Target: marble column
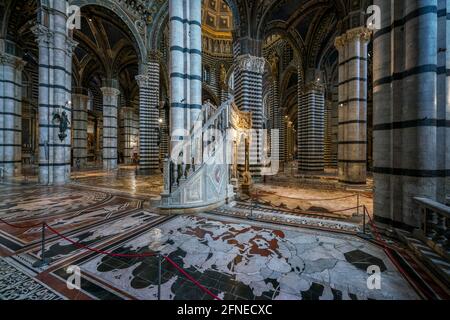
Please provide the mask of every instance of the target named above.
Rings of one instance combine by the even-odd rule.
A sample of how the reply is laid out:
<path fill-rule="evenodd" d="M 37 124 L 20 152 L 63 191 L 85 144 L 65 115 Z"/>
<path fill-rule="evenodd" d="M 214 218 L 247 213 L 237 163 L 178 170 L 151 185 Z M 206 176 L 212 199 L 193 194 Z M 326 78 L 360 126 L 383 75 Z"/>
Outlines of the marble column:
<path fill-rule="evenodd" d="M 371 36 L 371 31 L 364 27 L 360 27 L 349 30 L 343 35 L 336 39 L 335 44 L 339 52 L 339 131 L 338 162 L 338 177 L 340 182 L 348 184 L 365 184 L 367 175 L 367 46 Z"/>
<path fill-rule="evenodd" d="M 87 161 L 87 136 L 88 114 L 87 108 L 88 108 L 89 97 L 86 89 L 79 88 L 75 88 L 72 94 L 72 122 L 73 140 L 72 144 L 73 154 L 73 158 L 74 166 L 77 167 L 82 168 L 86 167 Z"/>
<path fill-rule="evenodd" d="M 170 129 L 171 139 L 171 153 L 173 153 L 179 143 L 184 140 L 195 123 L 199 116 L 202 108 L 201 96 L 202 92 L 202 54 L 201 31 L 201 0 L 192 0 L 188 1 L 178 0 L 169 0 L 169 7 L 170 33 L 170 83 L 171 89 L 170 93 L 171 115 Z M 185 155 L 185 161 L 189 161 L 193 157 L 197 156 L 193 154 L 190 156 Z M 173 156 L 178 159 L 178 154 Z"/>
<path fill-rule="evenodd" d="M 237 65 L 239 69 L 235 84 L 235 100 L 237 105 L 241 111 L 252 113 L 253 130 L 257 130 L 252 134 L 249 154 L 250 152 L 250 173 L 255 180 L 261 178 L 261 164 L 263 148 L 263 137 L 260 131 L 263 129 L 263 104 L 262 97 L 263 85 L 263 76 L 265 69 L 265 59 L 247 54 L 237 57 Z"/>
<path fill-rule="evenodd" d="M 132 163 L 133 149 L 136 145 L 138 137 L 136 133 L 139 125 L 136 121 L 136 117 L 134 109 L 129 107 L 124 107 L 120 109 L 120 121 L 122 130 L 121 137 L 121 145 L 124 158 L 124 163 L 128 164 Z"/>
<path fill-rule="evenodd" d="M 147 74 L 137 76 L 136 79 L 139 85 L 140 109 L 139 113 L 140 117 L 139 125 L 140 133 L 139 170 L 141 174 L 149 174 L 157 172 L 160 170 L 158 141 L 159 137 L 159 113 L 160 77 L 159 79 L 160 66 L 159 62 L 160 54 L 154 52 L 151 58 L 147 64 Z"/>
<path fill-rule="evenodd" d="M 118 168 L 118 98 L 121 92 L 117 89 L 112 87 L 102 87 L 101 90 L 103 94 L 103 170 L 114 170 Z"/>
<path fill-rule="evenodd" d="M 6 53 L 0 52 L 0 166 L 4 177 L 9 177 L 21 174 L 22 156 L 22 73 L 25 63 L 21 58 Z"/>
<path fill-rule="evenodd" d="M 332 148 L 332 112 L 333 106 L 332 101 L 327 99 L 325 103 L 324 115 L 325 121 L 324 145 L 324 163 L 326 167 L 332 167 L 333 163 Z"/>
<path fill-rule="evenodd" d="M 319 172 L 324 171 L 324 130 L 325 102 L 323 85 L 319 82 L 313 81 L 304 86 L 299 86 L 298 117 L 298 170 L 302 172 Z"/>
<path fill-rule="evenodd" d="M 331 159 L 331 167 L 336 168 L 338 167 L 338 145 L 339 139 L 338 141 L 339 127 L 339 107 L 338 109 L 339 101 L 339 95 L 338 84 L 334 85 L 332 90 L 331 121 Z"/>
<path fill-rule="evenodd" d="M 272 74 L 271 101 L 270 119 L 272 123 L 272 129 L 279 130 L 279 141 L 273 142 L 278 144 L 278 148 L 274 150 L 279 150 L 279 159 L 281 167 L 286 160 L 286 148 L 285 133 L 284 118 L 283 113 L 281 109 L 280 103 L 279 70 L 279 59 L 277 55 L 273 55 L 270 59 Z"/>
<path fill-rule="evenodd" d="M 167 110 L 164 102 L 162 102 L 160 106 L 159 114 L 160 120 L 160 158 L 163 159 L 168 155 L 169 155 L 169 125 L 168 110 Z"/>
<path fill-rule="evenodd" d="M 448 106 L 449 96 L 449 84 L 447 76 L 450 63 L 448 21 L 449 8 L 446 1 L 426 0 L 413 0 L 397 3 L 394 7 L 391 0 L 375 0 L 374 4 L 380 6 L 382 14 L 381 30 L 375 31 L 374 37 L 373 82 L 374 126 L 374 211 L 375 219 L 378 223 L 406 229 L 417 227 L 422 223 L 420 212 L 412 197 L 424 197 L 444 203 L 450 174 L 449 122 L 450 114 Z"/>
<path fill-rule="evenodd" d="M 37 24 L 32 30 L 37 38 L 39 49 L 39 165 L 39 183 L 48 185 L 63 184 L 70 180 L 71 160 L 71 106 L 72 54 L 76 44 L 68 35 L 68 31 L 66 27 L 67 16 L 66 11 L 68 1 L 53 1 L 46 14 L 47 20 L 47 25 Z"/>

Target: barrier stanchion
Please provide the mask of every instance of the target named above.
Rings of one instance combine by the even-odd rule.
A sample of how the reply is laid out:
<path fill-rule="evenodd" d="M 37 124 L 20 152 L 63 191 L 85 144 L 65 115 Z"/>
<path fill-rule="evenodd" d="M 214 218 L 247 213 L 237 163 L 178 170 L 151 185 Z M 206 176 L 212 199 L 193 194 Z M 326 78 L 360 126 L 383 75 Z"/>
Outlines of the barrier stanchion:
<path fill-rule="evenodd" d="M 41 243 L 41 259 L 39 260 L 34 264 L 32 265 L 35 267 L 39 267 L 41 268 L 46 266 L 50 264 L 50 260 L 46 258 L 45 257 L 45 243 L 46 239 L 45 235 L 46 227 L 46 222 L 42 223 Z"/>
<path fill-rule="evenodd" d="M 359 217 L 360 200 L 360 195 L 358 191 L 357 196 L 357 216 Z"/>
<path fill-rule="evenodd" d="M 364 204 L 363 209 L 363 233 L 365 236 L 366 232 L 366 207 Z"/>
<path fill-rule="evenodd" d="M 162 255 L 160 254 L 158 254 L 158 300 L 161 300 L 161 292 L 162 274 Z"/>
<path fill-rule="evenodd" d="M 181 267 L 168 257 L 163 255 L 154 253 L 132 254 L 122 254 L 104 251 L 94 248 L 89 247 L 73 240 L 63 235 L 51 227 L 47 225 L 46 226 L 49 230 L 60 238 L 67 241 L 77 247 L 93 252 L 105 255 L 114 257 L 131 258 L 144 258 L 159 255 L 161 263 L 161 267 L 159 267 L 159 280 L 158 278 L 159 285 L 158 292 L 159 298 L 161 295 L 160 290 L 162 262 L 163 259 L 171 264 L 196 286 L 216 300 L 222 300 L 215 295 L 191 276 Z"/>

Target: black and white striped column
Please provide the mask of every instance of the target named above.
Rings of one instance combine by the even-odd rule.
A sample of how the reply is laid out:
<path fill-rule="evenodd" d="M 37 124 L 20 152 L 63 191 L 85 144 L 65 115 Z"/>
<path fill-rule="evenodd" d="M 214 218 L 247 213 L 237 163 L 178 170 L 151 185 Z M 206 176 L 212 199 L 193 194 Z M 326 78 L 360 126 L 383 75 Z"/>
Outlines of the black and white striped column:
<path fill-rule="evenodd" d="M 339 101 L 339 96 L 338 87 L 337 83 L 332 89 L 331 122 L 331 167 L 336 168 L 338 167 L 338 148 L 339 118 L 339 107 L 338 109 Z"/>
<path fill-rule="evenodd" d="M 122 107 L 120 110 L 120 126 L 122 130 L 120 139 L 121 143 L 121 148 L 123 153 L 124 159 L 124 163 L 128 164 L 132 163 L 133 151 L 136 145 L 138 137 L 137 133 L 139 124 L 134 109 L 129 107 Z"/>
<path fill-rule="evenodd" d="M 159 109 L 160 77 L 159 79 L 160 66 L 157 60 L 148 61 L 147 68 L 147 75 L 140 75 L 136 77 L 139 87 L 140 100 L 139 123 L 140 151 L 139 170 L 141 174 L 149 174 L 158 172 L 160 170 L 158 141 L 159 137 Z"/>
<path fill-rule="evenodd" d="M 169 7 L 170 33 L 170 80 L 171 90 L 170 94 L 171 114 L 170 118 L 171 148 L 171 155 L 177 146 L 185 137 L 198 119 L 202 108 L 202 68 L 201 13 L 201 0 L 192 0 L 188 1 L 178 0 L 169 0 Z M 187 161 L 198 156 L 196 154 L 192 154 Z M 179 155 L 174 155 L 175 159 Z"/>
<path fill-rule="evenodd" d="M 401 228 L 418 227 L 422 222 L 422 216 L 412 197 L 425 197 L 444 203 L 447 183 L 450 174 L 449 153 L 449 127 L 450 115 L 448 111 L 449 92 L 448 81 L 450 55 L 448 22 L 449 8 L 446 1 L 428 0 L 413 0 L 397 3 L 394 7 L 391 0 L 375 0 L 374 4 L 380 6 L 382 14 L 381 30 L 375 31 L 374 38 L 373 84 L 374 90 L 374 179 L 375 189 L 374 206 L 375 220 L 380 223 Z"/>
<path fill-rule="evenodd" d="M 325 114 L 324 87 L 318 82 L 311 82 L 305 86 L 299 86 L 298 117 L 298 169 L 302 172 L 319 172 L 324 170 L 324 118 Z"/>
<path fill-rule="evenodd" d="M 4 177 L 9 177 L 21 174 L 22 154 L 22 73 L 25 62 L 20 58 L 4 53 L 0 53 L 0 168 Z"/>
<path fill-rule="evenodd" d="M 238 107 L 243 111 L 252 113 L 252 121 L 253 127 L 256 131 L 252 134 L 250 148 L 250 172 L 253 178 L 257 179 L 261 177 L 261 164 L 263 148 L 263 136 L 260 131 L 263 127 L 263 104 L 262 97 L 263 85 L 263 76 L 265 69 L 265 58 L 253 56 L 248 54 L 237 57 L 239 71 L 235 83 L 235 89 L 236 95 L 235 100 Z"/>
<path fill-rule="evenodd" d="M 332 107 L 333 109 L 332 101 L 328 100 L 326 100 L 324 109 L 325 115 L 324 114 L 325 122 L 324 147 L 324 163 L 326 167 L 332 167 L 333 163 L 332 148 Z"/>
<path fill-rule="evenodd" d="M 86 167 L 87 159 L 87 135 L 88 113 L 87 109 L 89 100 L 89 97 L 86 90 L 81 88 L 75 88 L 72 97 L 72 128 L 73 136 L 72 140 L 73 158 L 74 166 L 77 167 L 82 168 Z"/>
<path fill-rule="evenodd" d="M 71 106 L 72 54 L 76 44 L 68 35 L 68 31 L 66 26 L 67 16 L 66 10 L 68 1 L 53 1 L 47 13 L 47 26 L 39 24 L 32 29 L 37 38 L 39 49 L 39 183 L 44 184 L 64 184 L 70 180 L 71 160 Z M 62 125 L 55 116 L 65 118 L 69 121 Z"/>
<path fill-rule="evenodd" d="M 121 92 L 117 89 L 112 87 L 102 87 L 101 89 L 103 96 L 103 169 L 106 170 L 114 170 L 118 168 L 118 98 Z"/>
<path fill-rule="evenodd" d="M 169 127 L 168 110 L 167 110 L 164 102 L 163 101 L 160 105 L 159 116 L 160 114 L 160 159 L 164 160 L 167 155 L 169 155 Z"/>
<path fill-rule="evenodd" d="M 340 182 L 348 184 L 365 184 L 367 175 L 367 46 L 371 36 L 371 31 L 364 27 L 361 27 L 349 30 L 343 35 L 337 38 L 335 43 L 339 53 L 339 116 L 338 177 Z"/>
<path fill-rule="evenodd" d="M 285 123 L 283 113 L 281 109 L 280 103 L 279 88 L 279 83 L 278 79 L 274 79 L 272 84 L 271 97 L 272 113 L 271 117 L 272 121 L 272 129 L 278 130 L 279 136 L 278 141 L 274 141 L 271 143 L 276 143 L 279 145 L 272 149 L 280 151 L 278 155 L 281 167 L 286 162 L 286 154 Z"/>

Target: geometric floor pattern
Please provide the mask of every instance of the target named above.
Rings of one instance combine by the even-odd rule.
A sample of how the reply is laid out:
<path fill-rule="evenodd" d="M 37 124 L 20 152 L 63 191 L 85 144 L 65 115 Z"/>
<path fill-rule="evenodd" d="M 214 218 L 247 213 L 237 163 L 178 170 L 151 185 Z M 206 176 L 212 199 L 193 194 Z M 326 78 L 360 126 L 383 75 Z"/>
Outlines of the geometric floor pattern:
<path fill-rule="evenodd" d="M 161 216 L 151 209 L 142 208 L 145 199 L 111 191 L 91 190 L 84 186 L 46 187 L 26 187 L 0 186 L 0 218 L 23 227 L 44 222 L 68 238 L 94 249 L 122 254 L 140 254 L 159 252 L 170 258 L 215 295 L 225 300 L 244 299 L 248 300 L 273 299 L 317 300 L 396 299 L 418 299 L 417 295 L 380 248 L 352 235 L 265 223 L 205 213 L 193 216 Z M 35 267 L 35 262 L 41 258 L 40 227 L 16 229 L 0 223 L 0 256 L 7 257 L 0 260 L 0 299 L 157 299 L 158 283 L 158 258 L 154 256 L 142 258 L 114 257 L 82 249 L 46 230 L 45 257 L 50 259 L 50 265 L 42 268 Z M 208 296 L 165 260 L 162 264 L 161 299 L 212 299 Z M 368 290 L 366 268 L 374 264 L 380 266 L 382 290 Z M 72 265 L 81 269 L 81 291 L 67 288 L 66 281 L 71 275 L 66 271 Z"/>
<path fill-rule="evenodd" d="M 60 295 L 32 277 L 26 274 L 19 269 L 15 267 L 4 259 L 0 257 L 0 300 L 60 300 L 64 299 Z"/>

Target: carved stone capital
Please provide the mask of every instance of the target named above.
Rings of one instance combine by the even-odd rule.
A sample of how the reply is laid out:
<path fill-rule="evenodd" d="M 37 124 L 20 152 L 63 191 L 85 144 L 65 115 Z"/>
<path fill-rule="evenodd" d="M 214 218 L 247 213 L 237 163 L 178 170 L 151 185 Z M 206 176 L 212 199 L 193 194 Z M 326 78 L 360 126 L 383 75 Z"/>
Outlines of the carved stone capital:
<path fill-rule="evenodd" d="M 345 33 L 344 35 L 337 37 L 336 36 L 335 43 L 335 47 L 339 50 L 340 50 L 345 47 L 346 43 L 347 43 L 347 39 Z"/>
<path fill-rule="evenodd" d="M 359 27 L 347 31 L 347 41 L 352 42 L 356 40 L 367 42 L 370 40 L 372 34 L 372 30 L 365 27 Z"/>
<path fill-rule="evenodd" d="M 324 92 L 324 85 L 320 82 L 316 81 L 312 81 L 303 86 L 302 90 L 302 94 L 306 94 L 312 91 Z"/>
<path fill-rule="evenodd" d="M 264 73 L 265 69 L 266 60 L 264 58 L 260 57 L 253 56 L 249 54 L 245 54 L 247 55 L 242 55 L 237 58 L 238 65 L 241 70 L 245 71 L 254 72 L 262 75 Z"/>
<path fill-rule="evenodd" d="M 149 85 L 150 77 L 146 75 L 137 75 L 135 78 L 137 82 L 139 87 L 148 87 Z"/>
<path fill-rule="evenodd" d="M 70 37 L 68 37 L 66 41 L 66 46 L 67 44 L 66 51 L 68 55 L 72 55 L 73 53 L 73 52 L 78 45 L 79 43 L 74 40 Z"/>
<path fill-rule="evenodd" d="M 20 58 L 3 52 L 0 52 L 0 65 L 3 65 L 12 67 L 16 70 L 20 72 L 24 70 L 23 69 L 26 64 L 27 63 Z"/>
<path fill-rule="evenodd" d="M 359 41 L 366 42 L 370 41 L 373 32 L 371 29 L 364 27 L 358 27 L 353 29 L 349 30 L 344 34 L 340 36 L 335 39 L 335 45 L 338 50 L 342 48 L 349 43 L 351 43 L 355 41 Z"/>
<path fill-rule="evenodd" d="M 36 40 L 40 47 L 41 46 L 49 46 L 51 42 L 52 43 L 54 35 L 48 28 L 41 24 L 37 24 L 31 28 L 31 30 L 36 37 Z"/>
<path fill-rule="evenodd" d="M 115 88 L 107 87 L 102 87 L 101 89 L 103 96 L 109 96 L 116 97 L 120 95 L 120 90 L 119 90 Z"/>

